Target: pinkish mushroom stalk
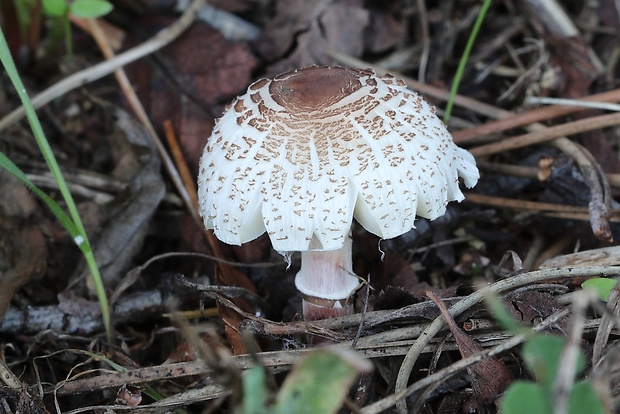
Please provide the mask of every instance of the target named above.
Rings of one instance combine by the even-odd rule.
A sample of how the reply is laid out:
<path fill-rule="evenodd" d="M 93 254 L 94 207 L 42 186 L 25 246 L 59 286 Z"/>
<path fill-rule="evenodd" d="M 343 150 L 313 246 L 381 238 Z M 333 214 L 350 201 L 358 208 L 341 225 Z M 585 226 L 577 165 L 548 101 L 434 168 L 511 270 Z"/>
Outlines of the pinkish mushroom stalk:
<path fill-rule="evenodd" d="M 389 75 L 379 76 L 371 70 L 319 67 L 308 67 L 279 75 L 272 80 L 262 79 L 251 85 L 246 93 L 235 100 L 217 122 L 201 159 L 198 186 L 200 212 L 207 228 L 212 228 L 216 236 L 225 243 L 237 245 L 250 241 L 267 232 L 275 250 L 284 254 L 296 251 L 302 252 L 302 267 L 296 278 L 296 286 L 304 295 L 304 318 L 313 319 L 351 313 L 353 309 L 351 297 L 360 282 L 352 272 L 350 232 L 354 218 L 368 231 L 384 239 L 396 237 L 414 228 L 415 216 L 433 219 L 443 215 L 449 201 L 462 201 L 464 196 L 459 187 L 460 178 L 468 188 L 474 186 L 480 176 L 473 156 L 457 146 L 431 106 L 399 80 Z"/>
<path fill-rule="evenodd" d="M 354 313 L 353 300 L 353 294 L 360 282 L 353 272 L 352 265 L 352 240 L 349 235 L 345 240 L 342 248 L 330 251 L 310 250 L 301 252 L 301 269 L 297 274 L 295 280 L 296 287 L 303 295 L 302 307 L 305 320 L 315 320 L 348 315 Z"/>

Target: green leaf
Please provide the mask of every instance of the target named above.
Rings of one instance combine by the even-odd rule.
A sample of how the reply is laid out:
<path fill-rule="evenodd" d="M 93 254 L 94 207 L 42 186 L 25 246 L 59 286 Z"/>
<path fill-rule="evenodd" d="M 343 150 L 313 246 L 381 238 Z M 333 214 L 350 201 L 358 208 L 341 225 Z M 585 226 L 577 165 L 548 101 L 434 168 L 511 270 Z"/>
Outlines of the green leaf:
<path fill-rule="evenodd" d="M 591 289 L 595 290 L 598 295 L 603 301 L 608 302 L 611 291 L 617 282 L 615 279 L 607 278 L 593 278 L 585 281 L 581 285 L 583 289 Z"/>
<path fill-rule="evenodd" d="M 301 359 L 286 379 L 277 397 L 275 409 L 275 414 L 286 414 L 290 413 L 303 414 L 327 414 L 334 413 L 340 408 L 349 389 L 359 372 L 370 371 L 370 362 L 351 352 L 347 352 L 322 349 L 314 351 Z"/>
<path fill-rule="evenodd" d="M 455 73 L 450 90 L 448 99 L 444 113 L 444 117 L 443 122 L 447 124 L 450 118 L 456 95 L 462 78 L 472 49 L 485 17 L 491 5 L 492 0 L 484 0 L 482 5 L 479 11 L 469 36 Z"/>
<path fill-rule="evenodd" d="M 243 399 L 241 407 L 241 411 L 238 411 L 238 414 L 264 414 L 268 413 L 266 408 L 267 396 L 267 386 L 265 370 L 261 365 L 256 365 L 245 371 L 243 378 Z"/>
<path fill-rule="evenodd" d="M 60 17 L 65 15 L 68 9 L 68 6 L 66 0 L 42 0 L 43 12 L 47 15 L 56 17 Z"/>
<path fill-rule="evenodd" d="M 526 342 L 523 348 L 522 355 L 525 362 L 530 370 L 541 383 L 550 389 L 552 389 L 558 370 L 559 359 L 565 344 L 565 338 L 553 335 L 537 335 Z M 580 372 L 585 367 L 585 359 L 582 353 L 580 353 L 577 360 L 576 372 Z"/>
<path fill-rule="evenodd" d="M 103 16 L 111 12 L 114 6 L 109 2 L 105 0 L 75 0 L 70 6 L 69 12 L 79 18 L 95 18 Z"/>
<path fill-rule="evenodd" d="M 26 36 L 26 30 L 28 29 L 31 19 L 31 10 L 34 4 L 35 0 L 23 0 L 21 1 L 14 1 L 13 3 L 15 7 L 16 12 L 20 30 L 22 37 L 25 38 Z"/>
<path fill-rule="evenodd" d="M 506 391 L 500 403 L 500 411 L 504 414 L 553 414 L 553 405 L 548 391 L 538 384 L 524 381 L 515 381 Z"/>
<path fill-rule="evenodd" d="M 593 414 L 604 414 L 606 411 L 602 403 L 600 398 L 593 389 L 591 382 L 585 380 L 575 383 L 575 384 L 569 397 L 569 414 L 580 414 L 584 413 Z"/>

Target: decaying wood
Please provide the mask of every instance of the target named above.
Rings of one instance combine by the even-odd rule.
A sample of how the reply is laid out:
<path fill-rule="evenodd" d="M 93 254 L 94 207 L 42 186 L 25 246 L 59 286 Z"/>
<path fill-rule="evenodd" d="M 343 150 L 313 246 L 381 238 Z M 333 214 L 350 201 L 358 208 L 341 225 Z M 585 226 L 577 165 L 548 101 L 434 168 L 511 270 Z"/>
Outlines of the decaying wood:
<path fill-rule="evenodd" d="M 545 269 L 565 267 L 584 266 L 589 266 L 593 264 L 604 266 L 614 266 L 620 264 L 620 246 L 612 246 L 596 249 L 586 250 L 570 254 L 556 256 L 543 262 L 540 266 L 541 269 Z"/>
<path fill-rule="evenodd" d="M 22 310 L 12 307 L 8 309 L 5 316 L 0 323 L 0 333 L 19 335 L 34 335 L 49 331 L 51 333 L 60 332 L 72 335 L 91 335 L 103 330 L 103 324 L 97 303 L 80 300 L 79 312 L 68 313 L 67 309 L 57 305 L 53 306 L 29 307 Z M 166 301 L 168 294 L 162 289 L 142 292 L 129 295 L 118 300 L 113 308 L 112 321 L 116 324 L 125 323 L 129 320 L 133 322 L 138 322 L 162 315 L 169 310 Z"/>

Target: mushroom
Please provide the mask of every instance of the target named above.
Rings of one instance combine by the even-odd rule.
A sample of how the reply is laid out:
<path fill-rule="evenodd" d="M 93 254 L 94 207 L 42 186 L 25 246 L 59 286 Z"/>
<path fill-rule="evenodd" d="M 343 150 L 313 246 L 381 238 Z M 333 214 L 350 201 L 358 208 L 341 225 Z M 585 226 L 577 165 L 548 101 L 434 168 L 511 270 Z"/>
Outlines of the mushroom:
<path fill-rule="evenodd" d="M 293 252 L 301 251 L 301 269 L 294 278 L 297 289 L 302 293 L 304 319 L 311 320 L 353 313 L 352 295 L 360 283 L 352 268 L 352 247 L 351 230 L 353 218 L 368 231 L 384 239 L 394 238 L 414 228 L 415 215 L 431 220 L 444 215 L 448 201 L 462 201 L 464 196 L 459 187 L 459 178 L 472 188 L 480 177 L 473 155 L 456 145 L 433 107 L 391 75 L 380 76 L 371 70 L 313 66 L 280 74 L 273 79 L 262 79 L 250 85 L 247 92 L 230 104 L 217 122 L 201 158 L 198 182 L 199 209 L 205 224 L 223 243 L 241 245 L 267 232 L 275 250 L 287 257 Z"/>

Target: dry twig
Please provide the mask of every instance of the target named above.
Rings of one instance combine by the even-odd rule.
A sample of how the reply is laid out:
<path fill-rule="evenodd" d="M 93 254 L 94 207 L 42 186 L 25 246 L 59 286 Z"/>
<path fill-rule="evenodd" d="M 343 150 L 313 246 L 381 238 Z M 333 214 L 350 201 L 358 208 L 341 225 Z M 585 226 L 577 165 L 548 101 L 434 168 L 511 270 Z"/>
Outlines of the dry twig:
<path fill-rule="evenodd" d="M 498 281 L 471 294 L 461 301 L 450 307 L 450 314 L 455 317 L 484 299 L 485 295 L 492 293 L 498 294 L 504 291 L 528 284 L 563 278 L 588 277 L 596 276 L 603 277 L 617 276 L 620 272 L 620 267 L 604 267 L 594 266 L 589 267 L 539 270 L 517 275 Z M 429 325 L 410 349 L 401 366 L 397 378 L 395 390 L 397 394 L 407 388 L 407 384 L 414 365 L 420 355 L 429 342 L 444 326 L 445 322 L 442 318 L 438 317 Z M 407 413 L 407 407 L 404 399 L 396 402 L 397 408 L 400 413 Z"/>
<path fill-rule="evenodd" d="M 58 82 L 32 98 L 32 104 L 36 110 L 57 98 L 76 88 L 99 79 L 113 72 L 117 69 L 154 52 L 169 44 L 189 27 L 204 4 L 206 0 L 195 0 L 177 21 L 166 29 L 161 31 L 151 39 L 117 56 L 113 59 L 105 61 L 73 74 Z M 0 132 L 4 130 L 24 117 L 25 113 L 23 107 L 19 107 L 0 120 Z"/>

